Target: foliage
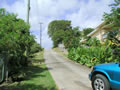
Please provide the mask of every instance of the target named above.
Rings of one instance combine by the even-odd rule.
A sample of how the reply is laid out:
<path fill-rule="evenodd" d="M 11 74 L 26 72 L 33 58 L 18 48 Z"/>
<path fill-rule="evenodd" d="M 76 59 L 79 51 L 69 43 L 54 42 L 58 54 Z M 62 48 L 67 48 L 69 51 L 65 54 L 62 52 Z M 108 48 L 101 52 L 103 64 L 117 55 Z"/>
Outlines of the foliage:
<path fill-rule="evenodd" d="M 65 31 L 63 30 L 56 30 L 53 35 L 52 37 L 53 43 L 54 46 L 52 47 L 57 47 L 59 43 L 62 43 L 65 36 L 63 35 L 65 35 Z"/>
<path fill-rule="evenodd" d="M 113 30 L 115 31 L 111 31 L 108 33 L 106 43 L 107 41 L 113 51 L 113 60 L 117 61 L 120 60 L 120 30 Z"/>
<path fill-rule="evenodd" d="M 55 31 L 62 30 L 66 31 L 67 30 L 71 29 L 71 21 L 63 20 L 55 20 L 51 22 L 50 23 L 48 27 L 48 33 L 51 38 L 52 38 L 53 35 Z"/>
<path fill-rule="evenodd" d="M 79 47 L 77 49 L 73 48 L 69 50 L 69 52 L 68 57 L 73 60 L 79 63 L 84 65 L 84 64 L 88 66 L 89 67 L 90 67 L 97 64 L 111 62 L 112 60 L 112 49 L 109 47 L 102 46 L 100 47 L 95 47 L 91 48 Z"/>
<path fill-rule="evenodd" d="M 113 54 L 113 58 L 112 59 L 116 62 L 120 62 L 120 44 L 118 44 L 111 41 L 113 40 L 106 40 L 104 44 L 106 45 L 110 45 L 109 46 L 112 50 Z"/>
<path fill-rule="evenodd" d="M 85 43 L 85 45 L 90 46 L 96 47 L 97 46 L 101 46 L 101 45 L 100 41 L 96 38 L 89 38 Z"/>
<path fill-rule="evenodd" d="M 78 27 L 75 27 L 75 28 L 65 31 L 65 35 L 64 39 L 63 43 L 64 41 L 65 48 L 73 48 L 71 47 L 77 48 L 79 46 L 81 33 L 80 32 Z"/>
<path fill-rule="evenodd" d="M 59 43 L 62 43 L 65 36 L 65 31 L 72 29 L 71 25 L 71 21 L 63 20 L 55 20 L 51 22 L 50 23 L 48 27 L 48 33 L 51 38 L 53 41 L 53 47 L 57 47 Z"/>
<path fill-rule="evenodd" d="M 120 48 L 119 44 L 118 47 L 114 42 L 113 44 L 110 40 L 106 40 L 105 43 L 101 44 L 100 41 L 95 38 L 92 38 L 90 39 L 86 42 L 89 47 L 85 48 L 85 46 L 80 46 L 77 48 L 73 48 L 69 49 L 68 53 L 68 57 L 73 60 L 79 63 L 84 65 L 84 64 L 90 67 L 94 65 L 104 63 L 115 62 L 119 62 L 120 60 Z"/>
<path fill-rule="evenodd" d="M 120 46 L 114 46 L 116 47 L 112 47 L 114 51 L 113 54 L 113 58 L 116 62 L 117 61 L 119 60 L 120 63 Z"/>
<path fill-rule="evenodd" d="M 95 30 L 92 28 L 84 28 L 82 32 L 83 33 L 83 37 L 87 37 L 87 35 L 93 31 Z"/>
<path fill-rule="evenodd" d="M 33 64 L 28 66 L 29 67 L 24 67 L 22 70 L 22 71 L 25 75 L 21 77 L 23 78 L 21 81 L 19 77 L 17 82 L 15 79 L 15 83 L 7 83 L 0 86 L 0 90 L 58 90 L 58 89 L 49 71 L 48 70 L 47 66 L 43 63 L 41 64 L 37 62 L 40 62 L 44 60 L 44 52 L 42 51 L 43 52 L 36 53 L 34 58 L 32 58 L 32 61 L 35 63 L 31 63 Z"/>
<path fill-rule="evenodd" d="M 120 0 L 114 0 L 114 3 L 108 6 L 112 7 L 111 8 L 111 12 L 109 13 L 104 13 L 103 20 L 105 21 L 107 25 L 111 25 L 112 26 L 112 30 L 114 31 L 110 31 L 107 36 L 107 41 L 110 41 L 111 45 L 110 43 L 110 46 L 114 52 L 113 53 L 113 59 L 117 61 L 120 60 Z"/>
<path fill-rule="evenodd" d="M 116 30 L 108 32 L 107 39 L 108 40 L 110 40 L 115 43 L 120 44 L 120 39 L 119 41 L 120 34 L 120 30 Z"/>
<path fill-rule="evenodd" d="M 19 71 L 19 68 L 26 64 L 27 59 L 24 54 L 26 50 L 26 48 L 31 48 L 29 47 L 33 44 L 34 40 L 34 38 L 31 34 L 30 36 L 29 30 L 30 26 L 26 23 L 25 24 L 24 20 L 17 18 L 17 16 L 15 14 L 6 12 L 5 9 L 0 9 L 0 53 L 5 55 L 6 54 L 8 55 L 4 57 L 8 57 L 7 56 L 10 58 L 7 58 L 8 60 L 6 63 L 10 64 L 7 66 L 9 66 L 8 68 L 12 71 Z"/>
<path fill-rule="evenodd" d="M 64 43 L 65 47 L 65 48 L 76 47 L 79 45 L 80 37 L 79 39 L 80 35 L 80 32 L 78 27 L 72 28 L 71 23 L 71 21 L 61 20 L 57 20 L 53 21 L 49 24 L 48 31 L 49 36 L 52 38 L 53 42 L 53 46 L 54 48 L 58 46 L 58 44 L 63 43 Z"/>
<path fill-rule="evenodd" d="M 44 49 L 40 46 L 41 45 L 36 42 L 34 42 L 34 43 L 30 48 L 30 54 L 33 54 L 43 50 Z"/>
<path fill-rule="evenodd" d="M 119 4 L 120 6 L 120 0 L 114 0 L 114 3 L 110 5 L 111 9 L 111 12 L 109 13 L 104 13 L 103 19 L 106 23 L 107 24 L 111 24 L 113 29 L 113 30 L 117 30 L 120 29 L 120 25 L 119 27 L 120 23 L 120 19 L 119 21 L 120 17 L 120 9 Z"/>

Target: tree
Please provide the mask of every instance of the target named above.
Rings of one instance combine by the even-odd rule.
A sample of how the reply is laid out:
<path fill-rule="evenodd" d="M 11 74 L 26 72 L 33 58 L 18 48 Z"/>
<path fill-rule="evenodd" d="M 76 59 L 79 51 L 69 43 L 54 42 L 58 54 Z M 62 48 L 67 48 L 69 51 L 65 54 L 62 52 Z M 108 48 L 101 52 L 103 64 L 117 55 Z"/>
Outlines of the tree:
<path fill-rule="evenodd" d="M 59 45 L 57 44 L 63 43 L 65 47 L 65 48 L 69 48 L 74 47 L 74 48 L 78 47 L 80 40 L 81 32 L 80 34 L 79 27 L 72 28 L 71 23 L 71 21 L 63 20 L 56 20 L 54 21 L 53 21 L 49 24 L 48 31 L 49 36 L 52 38 L 53 42 L 53 47 L 57 47 Z"/>
<path fill-rule="evenodd" d="M 59 31 L 56 30 L 53 35 L 52 40 L 53 40 L 53 44 L 54 46 L 52 47 L 57 47 L 59 45 L 57 44 L 63 43 L 63 42 L 65 35 L 65 31 L 63 30 L 57 30 Z"/>
<path fill-rule="evenodd" d="M 39 44 L 35 41 L 31 47 L 30 48 L 30 54 L 33 54 L 43 50 L 43 48 L 39 45 L 41 44 Z"/>
<path fill-rule="evenodd" d="M 51 38 L 53 41 L 53 47 L 57 47 L 59 43 L 62 43 L 64 39 L 65 35 L 65 31 L 72 29 L 71 22 L 72 21 L 62 20 L 55 20 L 51 22 L 50 23 L 48 27 L 48 33 Z"/>
<path fill-rule="evenodd" d="M 79 27 L 75 27 L 75 28 L 65 31 L 65 35 L 64 39 L 63 43 L 64 41 L 65 48 L 73 48 L 71 47 L 77 48 L 79 45 L 81 34 L 80 30 L 79 32 Z"/>
<path fill-rule="evenodd" d="M 111 8 L 111 12 L 109 13 L 104 13 L 103 19 L 106 23 L 106 25 L 111 26 L 111 28 L 115 31 L 110 31 L 107 38 L 110 40 L 112 40 L 112 41 L 120 43 L 120 40 L 117 38 L 115 37 L 120 37 L 119 33 L 120 31 L 120 9 L 119 4 L 120 6 L 120 0 L 114 0 L 114 3 L 108 6 L 112 7 Z"/>
<path fill-rule="evenodd" d="M 108 33 L 107 40 L 111 42 L 113 44 L 110 44 L 111 49 L 112 47 L 113 53 L 113 60 L 119 61 L 120 59 L 120 39 L 119 41 L 120 37 L 120 0 L 114 0 L 114 3 L 108 6 L 112 7 L 111 8 L 111 12 L 109 13 L 104 13 L 103 20 L 107 23 L 105 24 L 109 26 L 114 30 L 112 31 L 111 31 Z"/>
<path fill-rule="evenodd" d="M 52 37 L 55 31 L 61 30 L 65 30 L 63 31 L 68 30 L 72 28 L 71 25 L 71 21 L 63 20 L 55 20 L 51 22 L 50 23 L 48 27 L 48 33 L 50 37 Z"/>
<path fill-rule="evenodd" d="M 85 37 L 95 29 L 92 28 L 84 28 L 82 32 L 83 32 L 83 37 Z"/>
<path fill-rule="evenodd" d="M 106 24 L 111 26 L 113 29 L 113 30 L 117 30 L 120 29 L 120 9 L 119 4 L 120 6 L 120 0 L 114 0 L 114 3 L 108 6 L 112 7 L 111 8 L 111 9 L 110 13 L 104 13 L 103 18 L 103 19 L 106 23 Z"/>
<path fill-rule="evenodd" d="M 10 12 L 5 11 L 5 9 L 0 9 L 0 53 L 3 54 L 4 57 L 8 57 L 5 59 L 5 63 L 9 63 L 7 65 L 9 69 L 9 71 L 14 71 L 16 72 L 20 70 L 18 69 L 24 65 L 26 65 L 26 61 L 27 59 L 24 54 L 26 49 L 26 47 L 30 47 L 34 42 L 34 37 L 31 35 L 30 35 L 29 31 L 30 25 L 25 22 L 23 22 L 25 21 L 19 18 L 16 17 L 18 16 L 12 13 L 8 13 Z M 7 68 L 6 70 L 8 70 Z M 8 56 L 5 56 L 6 55 Z"/>

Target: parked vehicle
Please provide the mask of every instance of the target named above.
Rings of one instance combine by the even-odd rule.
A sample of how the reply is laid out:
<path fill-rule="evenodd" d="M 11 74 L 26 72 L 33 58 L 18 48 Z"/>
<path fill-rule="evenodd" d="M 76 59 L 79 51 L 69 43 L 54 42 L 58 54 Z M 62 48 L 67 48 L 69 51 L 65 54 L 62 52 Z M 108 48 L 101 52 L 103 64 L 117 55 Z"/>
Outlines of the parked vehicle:
<path fill-rule="evenodd" d="M 93 90 L 110 90 L 111 89 L 116 90 L 120 90 L 120 63 L 109 63 L 107 64 L 102 64 L 94 66 L 91 68 L 91 73 L 89 74 L 89 78 L 91 81 L 92 86 Z"/>

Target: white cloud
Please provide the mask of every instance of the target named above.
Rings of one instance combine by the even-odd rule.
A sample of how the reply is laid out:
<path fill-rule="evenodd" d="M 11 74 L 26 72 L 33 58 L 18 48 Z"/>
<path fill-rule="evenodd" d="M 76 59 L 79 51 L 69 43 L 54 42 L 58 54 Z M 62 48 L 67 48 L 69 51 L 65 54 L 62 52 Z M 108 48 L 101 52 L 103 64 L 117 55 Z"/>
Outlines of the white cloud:
<path fill-rule="evenodd" d="M 92 27 L 94 28 L 102 22 L 102 20 L 101 20 L 104 13 L 104 12 L 108 12 L 110 11 L 110 7 L 107 6 L 114 0 L 97 0 L 99 1 L 95 0 L 90 0 L 88 1 L 90 2 L 86 3 L 82 1 L 81 2 L 79 6 L 80 6 L 78 12 L 73 13 L 70 15 L 65 16 L 67 17 L 67 19 L 72 21 L 73 26 L 80 26 L 81 28 Z"/>
<path fill-rule="evenodd" d="M 103 14 L 103 12 L 109 11 L 108 3 L 109 4 L 114 0 L 88 0 L 88 2 L 85 0 L 31 0 L 31 7 L 30 16 L 31 32 L 35 35 L 37 39 L 36 40 L 37 42 L 41 42 L 39 40 L 40 34 L 39 36 L 40 25 L 39 27 L 39 22 L 43 22 L 42 28 L 43 32 L 42 42 L 42 46 L 46 48 L 51 48 L 52 46 L 52 42 L 47 33 L 47 28 L 50 21 L 58 19 L 57 20 L 63 19 L 63 18 L 67 20 L 71 20 L 73 26 L 78 26 L 83 28 L 88 27 L 95 27 L 99 24 L 101 23 L 101 19 Z M 24 18 L 22 19 L 26 20 L 27 0 L 16 0 L 16 2 L 11 5 L 7 4 L 9 3 L 4 2 L 0 5 L 3 5 L 0 7 L 4 7 L 7 10 L 11 12 L 17 13 L 19 18 Z"/>

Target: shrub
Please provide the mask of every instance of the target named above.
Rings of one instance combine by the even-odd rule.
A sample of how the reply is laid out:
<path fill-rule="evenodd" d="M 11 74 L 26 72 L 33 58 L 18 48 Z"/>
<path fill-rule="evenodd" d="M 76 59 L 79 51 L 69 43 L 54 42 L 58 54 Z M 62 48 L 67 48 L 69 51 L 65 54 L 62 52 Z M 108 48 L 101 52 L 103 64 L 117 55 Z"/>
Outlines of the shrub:
<path fill-rule="evenodd" d="M 100 41 L 96 38 L 88 38 L 88 39 L 85 44 L 85 45 L 90 46 L 94 46 L 94 47 L 98 46 L 102 46 L 101 45 Z"/>
<path fill-rule="evenodd" d="M 43 50 L 43 49 L 40 45 L 40 43 L 39 45 L 36 41 L 30 48 L 30 54 L 33 54 Z"/>
<path fill-rule="evenodd" d="M 30 28 L 29 24 L 25 23 L 23 19 L 17 18 L 17 16 L 15 14 L 6 12 L 4 9 L 0 9 L 0 38 L 1 36 L 0 41 L 0 53 L 4 55 L 2 56 L 8 57 L 3 61 L 7 64 L 6 67 L 6 71 L 8 71 L 8 69 L 11 71 L 17 72 L 22 66 L 26 64 L 26 61 L 27 59 L 24 54 L 27 48 L 31 48 L 30 47 L 32 44 L 34 40 L 34 38 L 31 34 L 30 36 L 29 29 Z"/>
<path fill-rule="evenodd" d="M 79 47 L 75 49 L 75 48 L 70 49 L 68 55 L 69 58 L 79 63 L 84 65 L 84 64 L 90 67 L 91 66 L 98 64 L 103 63 L 111 62 L 112 61 L 112 57 L 113 53 L 112 55 L 112 49 L 109 47 L 102 46 L 100 47 L 95 47 L 89 48 Z"/>

